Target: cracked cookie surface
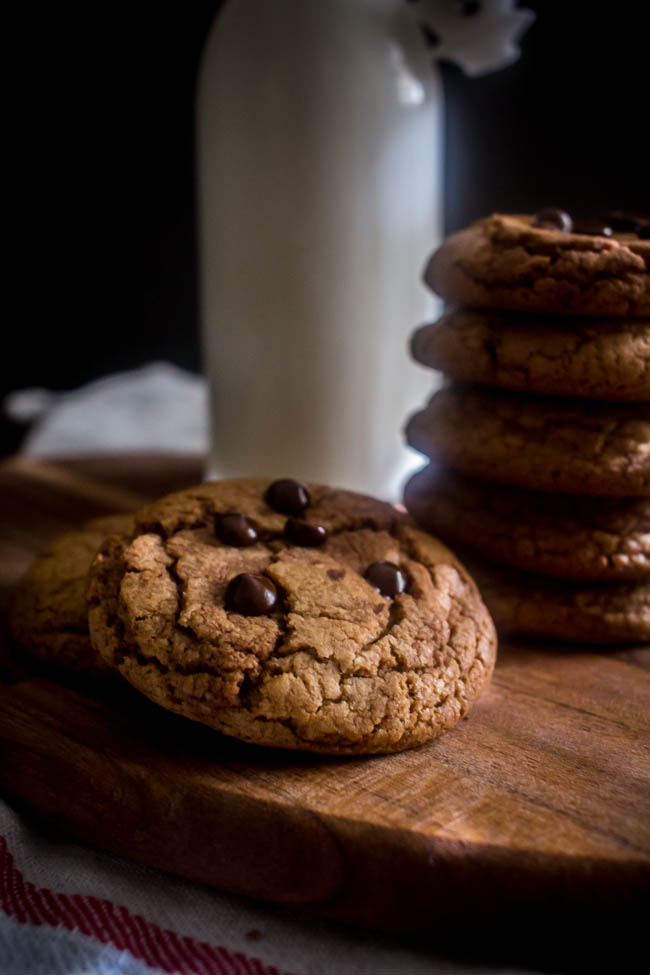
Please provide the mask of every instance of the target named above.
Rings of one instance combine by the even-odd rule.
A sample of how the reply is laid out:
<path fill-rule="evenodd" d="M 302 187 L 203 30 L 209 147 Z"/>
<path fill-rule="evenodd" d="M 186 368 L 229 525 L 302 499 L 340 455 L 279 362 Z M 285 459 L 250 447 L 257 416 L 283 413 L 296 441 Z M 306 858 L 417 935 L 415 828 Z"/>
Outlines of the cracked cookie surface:
<path fill-rule="evenodd" d="M 553 579 L 531 573 L 502 568 L 470 558 L 468 563 L 500 635 L 555 639 L 598 644 L 643 643 L 650 640 L 650 582 L 625 583 L 611 582 L 585 584 Z"/>
<path fill-rule="evenodd" d="M 631 319 L 623 322 L 619 319 L 564 318 L 459 308 L 443 316 L 438 322 L 420 327 L 411 338 L 411 351 L 416 360 L 464 382 L 472 382 L 523 392 L 584 397 L 617 401 L 650 401 L 650 319 Z"/>
<path fill-rule="evenodd" d="M 435 292 L 448 301 L 472 306 L 543 313 L 600 316 L 650 316 L 650 240 L 639 239 L 635 234 L 617 234 L 611 238 L 535 227 L 531 216 L 493 214 L 450 236 L 430 259 L 424 273 L 424 280 Z"/>
<path fill-rule="evenodd" d="M 576 580 L 650 580 L 650 498 L 603 498 L 531 492 L 475 480 L 430 466 L 412 476 L 404 489 L 404 503 L 415 520 L 427 530 L 435 533 L 449 544 L 461 546 L 497 563 L 547 575 Z"/>
<path fill-rule="evenodd" d="M 326 529 L 328 537 L 316 547 L 292 544 L 284 533 L 288 516 L 271 508 L 264 499 L 269 481 L 253 479 L 208 483 L 168 497 L 139 511 L 133 540 L 108 539 L 92 568 L 89 620 L 92 642 L 109 666 L 115 667 L 140 691 L 164 707 L 249 742 L 335 754 L 389 752 L 421 744 L 455 725 L 489 681 L 496 649 L 493 624 L 469 575 L 441 543 L 416 528 L 410 519 L 391 506 L 357 494 L 308 484 L 311 501 L 301 517 Z M 278 601 L 268 612 L 248 616 L 228 608 L 226 593 L 230 581 L 243 572 L 261 575 L 277 589 Z M 240 546 L 224 543 L 215 535 L 215 518 L 232 512 L 245 515 L 259 536 L 255 542 Z M 380 561 L 399 566 L 407 582 L 405 591 L 387 598 L 364 577 L 368 567 Z"/>
<path fill-rule="evenodd" d="M 450 385 L 436 393 L 425 409 L 413 415 L 405 426 L 408 443 L 439 464 L 473 477 L 531 490 L 606 496 L 650 496 L 650 405 L 646 403 L 625 404 L 524 394 L 471 386 Z"/>
<path fill-rule="evenodd" d="M 58 538 L 34 559 L 14 590 L 9 615 L 9 624 L 12 635 L 25 651 L 45 662 L 62 668 L 95 675 L 106 675 L 110 670 L 91 645 L 88 630 L 87 603 L 88 572 L 101 543 L 109 534 L 128 535 L 133 528 L 133 518 L 127 515 L 116 515 L 92 520 L 78 530 L 66 533 Z"/>

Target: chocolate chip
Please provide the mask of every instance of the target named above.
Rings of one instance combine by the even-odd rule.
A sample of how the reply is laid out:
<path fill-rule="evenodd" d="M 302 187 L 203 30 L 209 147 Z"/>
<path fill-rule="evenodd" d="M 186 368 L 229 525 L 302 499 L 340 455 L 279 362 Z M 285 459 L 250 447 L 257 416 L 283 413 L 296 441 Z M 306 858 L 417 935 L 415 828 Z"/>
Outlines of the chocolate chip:
<path fill-rule="evenodd" d="M 284 533 L 288 540 L 295 545 L 307 547 L 318 547 L 324 544 L 327 538 L 327 531 L 324 526 L 312 523 L 296 518 L 289 518 L 285 524 Z"/>
<path fill-rule="evenodd" d="M 334 581 L 339 581 L 345 577 L 345 570 L 341 569 L 327 569 L 327 576 Z"/>
<path fill-rule="evenodd" d="M 277 589 L 271 580 L 263 575 L 250 573 L 243 573 L 234 577 L 228 584 L 225 594 L 225 605 L 230 610 L 246 616 L 253 616 L 266 614 L 273 609 L 277 601 Z"/>
<path fill-rule="evenodd" d="M 372 564 L 366 569 L 365 578 L 383 595 L 387 597 L 393 597 L 405 591 L 406 587 L 406 578 L 398 566 L 391 562 L 385 561 L 380 561 Z"/>
<path fill-rule="evenodd" d="M 291 479 L 280 479 L 275 481 L 270 485 L 265 494 L 265 499 L 268 504 L 277 511 L 287 514 L 299 514 L 310 504 L 310 496 L 308 490 L 303 484 Z"/>
<path fill-rule="evenodd" d="M 215 533 L 219 539 L 229 546 L 244 547 L 254 544 L 258 539 L 258 533 L 252 521 L 245 515 L 238 513 L 230 513 L 216 516 L 215 525 Z"/>
<path fill-rule="evenodd" d="M 611 237 L 613 232 L 611 227 L 598 220 L 584 220 L 574 224 L 574 233 L 595 236 Z"/>
<path fill-rule="evenodd" d="M 558 208 L 548 207 L 541 210 L 536 214 L 532 226 L 544 229 L 550 229 L 565 232 L 571 232 L 573 225 L 573 221 L 569 214 Z"/>

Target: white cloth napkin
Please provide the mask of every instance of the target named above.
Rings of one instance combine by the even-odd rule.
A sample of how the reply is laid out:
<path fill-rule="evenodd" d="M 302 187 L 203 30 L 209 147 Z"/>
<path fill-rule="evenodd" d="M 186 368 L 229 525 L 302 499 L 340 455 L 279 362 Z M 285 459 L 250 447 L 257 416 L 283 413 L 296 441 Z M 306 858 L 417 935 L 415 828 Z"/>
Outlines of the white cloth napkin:
<path fill-rule="evenodd" d="M 147 452 L 206 453 L 208 449 L 208 403 L 207 384 L 202 377 L 165 362 L 154 362 L 137 369 L 109 375 L 69 392 L 54 392 L 39 388 L 14 391 L 5 398 L 4 411 L 13 419 L 22 423 L 34 421 L 20 452 L 30 456 L 74 456 L 114 450 Z"/>

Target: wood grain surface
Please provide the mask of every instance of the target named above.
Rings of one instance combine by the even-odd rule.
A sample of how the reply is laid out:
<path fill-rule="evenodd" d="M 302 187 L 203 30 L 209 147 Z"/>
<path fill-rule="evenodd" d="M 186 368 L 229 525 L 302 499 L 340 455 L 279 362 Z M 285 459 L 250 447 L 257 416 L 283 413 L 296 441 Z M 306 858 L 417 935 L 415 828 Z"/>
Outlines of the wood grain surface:
<path fill-rule="evenodd" d="M 351 922 L 418 932 L 462 954 L 502 953 L 507 944 L 519 958 L 556 959 L 558 950 L 585 958 L 618 944 L 618 956 L 640 937 L 639 920 L 650 890 L 650 647 L 607 650 L 536 643 L 502 644 L 492 685 L 464 722 L 434 743 L 399 755 L 341 759 L 265 749 L 243 744 L 155 707 L 124 684 L 100 685 L 42 672 L 18 653 L 4 633 L 0 653 L 0 789 L 8 799 L 91 844 L 189 878 L 276 903 L 296 905 Z M 201 466 L 196 459 L 115 458 L 48 464 L 12 458 L 0 470 L 0 596 L 5 607 L 11 586 L 37 550 L 62 531 L 104 512 L 129 510 L 146 499 L 199 480 Z"/>

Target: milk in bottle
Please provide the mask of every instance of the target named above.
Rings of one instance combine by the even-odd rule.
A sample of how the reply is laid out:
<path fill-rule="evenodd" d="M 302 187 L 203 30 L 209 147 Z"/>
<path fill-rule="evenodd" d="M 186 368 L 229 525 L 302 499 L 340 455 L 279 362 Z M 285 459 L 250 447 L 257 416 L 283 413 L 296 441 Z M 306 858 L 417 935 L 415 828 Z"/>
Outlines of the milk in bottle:
<path fill-rule="evenodd" d="M 211 476 L 285 476 L 328 483 L 396 499 L 403 479 L 422 460 L 403 443 L 402 428 L 407 417 L 431 394 L 431 374 L 408 359 L 408 336 L 417 325 L 435 316 L 438 303 L 420 281 L 422 267 L 441 237 L 442 88 L 411 3 L 392 0 L 227 0 L 209 33 L 200 68 L 197 104 L 203 353 L 211 394 Z"/>

